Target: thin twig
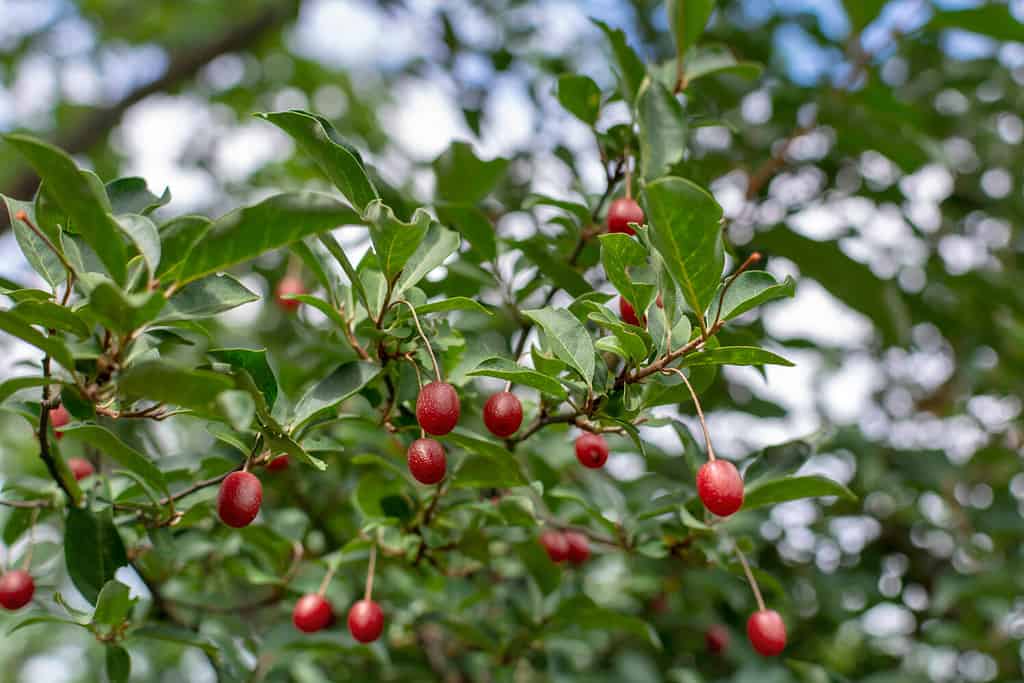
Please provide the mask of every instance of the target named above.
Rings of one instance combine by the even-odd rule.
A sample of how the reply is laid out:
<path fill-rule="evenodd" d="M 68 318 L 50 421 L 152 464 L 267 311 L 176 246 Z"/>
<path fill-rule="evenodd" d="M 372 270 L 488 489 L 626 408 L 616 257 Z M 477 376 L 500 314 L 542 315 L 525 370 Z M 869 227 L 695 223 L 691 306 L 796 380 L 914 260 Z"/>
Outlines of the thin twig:
<path fill-rule="evenodd" d="M 442 383 L 442 374 L 438 362 L 428 339 L 423 331 L 413 305 L 405 299 L 399 299 L 394 302 L 397 304 L 405 304 L 408 308 L 414 321 L 417 330 L 426 347 L 429 356 L 432 362 L 435 375 L 437 381 Z"/>

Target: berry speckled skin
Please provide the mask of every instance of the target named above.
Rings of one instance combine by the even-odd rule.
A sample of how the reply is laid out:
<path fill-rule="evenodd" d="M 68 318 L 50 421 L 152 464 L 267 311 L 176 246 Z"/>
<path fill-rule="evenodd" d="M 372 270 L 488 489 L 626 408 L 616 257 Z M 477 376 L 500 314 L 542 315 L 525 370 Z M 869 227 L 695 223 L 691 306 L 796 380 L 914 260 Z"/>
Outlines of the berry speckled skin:
<path fill-rule="evenodd" d="M 360 600 L 353 605 L 348 614 L 348 627 L 353 638 L 362 643 L 369 643 L 378 639 L 382 632 L 384 623 L 383 613 L 379 605 L 371 600 Z"/>
<path fill-rule="evenodd" d="M 290 464 L 289 456 L 286 454 L 281 454 L 271 460 L 266 466 L 269 471 L 279 471 L 287 469 Z"/>
<path fill-rule="evenodd" d="M 83 458 L 69 458 L 67 463 L 77 482 L 95 473 L 91 463 L 87 460 Z"/>
<path fill-rule="evenodd" d="M 539 538 L 541 544 L 544 548 L 552 562 L 559 563 L 569 559 L 570 548 L 569 543 L 562 532 L 555 530 L 549 530 L 541 534 Z"/>
<path fill-rule="evenodd" d="M 0 579 L 0 605 L 9 610 L 17 610 L 29 603 L 34 595 L 34 582 L 31 576 L 25 570 L 13 570 L 5 573 Z"/>
<path fill-rule="evenodd" d="M 414 441 L 410 446 L 407 452 L 407 463 L 410 471 L 415 479 L 422 484 L 431 485 L 438 483 L 443 479 L 446 473 L 446 455 L 442 446 L 436 439 L 422 438 Z"/>
<path fill-rule="evenodd" d="M 776 656 L 782 653 L 786 646 L 787 639 L 786 628 L 781 616 L 775 610 L 761 610 L 752 614 L 748 620 L 747 625 L 748 638 L 756 651 L 765 656 Z"/>
<path fill-rule="evenodd" d="M 238 471 L 232 473 L 222 482 L 218 495 L 217 506 L 219 516 L 224 523 L 232 527 L 239 528 L 244 527 L 251 523 L 258 514 L 262 500 L 262 487 L 258 478 L 249 472 Z"/>
<path fill-rule="evenodd" d="M 55 435 L 58 440 L 62 438 L 63 434 L 59 430 L 59 428 L 65 426 L 71 421 L 71 417 L 66 408 L 62 405 L 50 410 L 49 417 L 50 422 L 55 431 Z"/>
<path fill-rule="evenodd" d="M 490 432 L 496 436 L 503 438 L 510 436 L 518 430 L 522 422 L 523 414 L 521 402 L 515 394 L 503 390 L 491 396 L 485 404 L 483 414 L 485 424 Z"/>
<path fill-rule="evenodd" d="M 575 565 L 579 565 L 585 562 L 589 558 L 590 554 L 589 540 L 586 536 L 578 532 L 572 531 L 566 531 L 563 535 L 568 545 L 568 560 Z"/>
<path fill-rule="evenodd" d="M 724 517 L 731 515 L 736 512 L 742 507 L 744 496 L 743 482 L 736 467 L 729 461 L 717 459 L 702 466 L 698 472 L 697 481 L 698 494 L 706 508 L 716 515 Z"/>
<path fill-rule="evenodd" d="M 301 279 L 291 276 L 285 276 L 278 284 L 275 293 L 275 299 L 278 305 L 284 310 L 288 312 L 293 312 L 299 309 L 301 305 L 301 301 L 283 298 L 286 296 L 306 294 L 306 292 Z"/>
<path fill-rule="evenodd" d="M 645 224 L 645 216 L 643 210 L 636 201 L 630 198 L 618 198 L 612 202 L 608 211 L 607 220 L 608 232 L 613 233 L 623 233 L 635 236 L 635 231 L 629 227 L 629 222 L 641 225 Z"/>
<path fill-rule="evenodd" d="M 575 446 L 575 450 L 576 456 L 580 463 L 589 468 L 597 469 L 603 466 L 607 460 L 609 453 L 607 442 L 601 435 L 588 432 L 585 432 L 576 439 Z"/>
<path fill-rule="evenodd" d="M 713 654 L 721 654 L 727 649 L 730 638 L 729 632 L 724 626 L 716 624 L 711 626 L 705 634 L 705 639 L 707 650 Z"/>
<path fill-rule="evenodd" d="M 633 306 L 624 297 L 620 296 L 619 299 L 619 304 L 620 318 L 626 323 L 635 326 L 642 327 L 646 326 L 646 322 L 639 319 Z"/>
<path fill-rule="evenodd" d="M 315 632 L 326 628 L 330 623 L 333 617 L 332 607 L 322 596 L 315 594 L 306 594 L 296 602 L 293 612 L 293 623 L 297 629 L 309 633 Z"/>
<path fill-rule="evenodd" d="M 459 420 L 460 410 L 459 398 L 453 386 L 447 383 L 435 381 L 423 386 L 417 399 L 416 413 L 419 424 L 427 433 L 438 436 L 450 433 Z"/>

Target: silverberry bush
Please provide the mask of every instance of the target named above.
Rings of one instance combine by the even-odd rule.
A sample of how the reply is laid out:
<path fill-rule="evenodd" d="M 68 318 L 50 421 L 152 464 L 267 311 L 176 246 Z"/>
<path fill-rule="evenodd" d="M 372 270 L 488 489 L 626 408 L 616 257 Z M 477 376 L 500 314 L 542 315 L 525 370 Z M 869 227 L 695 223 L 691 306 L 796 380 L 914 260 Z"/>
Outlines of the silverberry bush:
<path fill-rule="evenodd" d="M 161 86 L 85 119 L 88 136 L 47 135 L 30 124 L 3 136 L 5 159 L 36 176 L 2 197 L 24 269 L 0 281 L 2 343 L 27 357 L 0 380 L 2 547 L 0 681 L 571 681 L 772 682 L 1021 681 L 1022 623 L 1021 313 L 1020 257 L 1023 30 L 1017 9 L 995 2 L 958 10 L 937 2 L 847 2 L 800 12 L 709 0 L 625 3 L 622 23 L 594 19 L 584 32 L 594 43 L 589 61 L 572 45 L 543 47 L 542 2 L 476 3 L 477 19 L 506 35 L 489 52 L 459 37 L 459 8 L 439 6 L 429 31 L 446 53 L 433 64 L 462 87 L 458 57 L 485 54 L 492 68 L 524 82 L 541 115 L 585 135 L 585 143 L 493 157 L 465 139 L 397 178 L 375 103 L 358 103 L 359 84 L 302 56 L 280 69 L 299 2 L 270 3 L 210 46 L 171 60 Z M 240 51 L 279 65 L 208 99 L 240 114 L 294 147 L 294 157 L 262 166 L 242 186 L 224 181 L 224 211 L 177 213 L 171 193 L 118 173 L 117 144 L 103 138 L 123 113 L 152 93 L 187 86 L 204 60 Z M 312 91 L 328 81 L 350 101 L 341 113 L 262 106 L 261 88 Z M 106 40 L 152 41 L 154 28 L 123 29 L 115 2 L 77 8 Z M 467 130 L 486 140 L 487 88 L 467 85 L 460 93 Z M 228 3 L 168 11 L 155 25 L 231 21 Z M 793 433 L 796 386 L 809 393 L 803 436 L 773 444 L 762 433 Z M 543 160 L 560 165 L 564 182 L 541 193 L 532 181 Z M 414 59 L 401 73 L 379 73 L 378 89 L 429 66 Z M 802 316 L 796 336 L 771 312 L 783 310 Z M 406 3 L 388 1 L 375 10 L 397 22 Z M 813 63 L 811 77 L 785 59 Z"/>

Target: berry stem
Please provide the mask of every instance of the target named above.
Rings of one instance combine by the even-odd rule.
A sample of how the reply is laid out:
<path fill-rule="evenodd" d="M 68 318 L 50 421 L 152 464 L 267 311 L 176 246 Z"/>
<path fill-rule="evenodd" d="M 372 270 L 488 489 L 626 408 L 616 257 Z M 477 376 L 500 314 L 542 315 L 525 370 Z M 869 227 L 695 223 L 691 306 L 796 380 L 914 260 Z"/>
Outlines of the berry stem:
<path fill-rule="evenodd" d="M 711 441 L 709 432 L 699 399 L 689 380 L 681 370 L 677 368 L 668 368 L 661 371 L 667 375 L 674 373 L 678 375 L 686 385 L 694 402 L 704 436 L 709 459 L 715 462 L 716 458 Z"/>
<path fill-rule="evenodd" d="M 369 563 L 364 596 L 364 600 L 370 601 L 372 597 L 373 584 L 375 569 L 377 548 L 375 543 L 370 550 Z"/>
<path fill-rule="evenodd" d="M 508 380 L 505 385 L 504 388 L 504 392 L 510 392 L 512 387 L 512 381 Z"/>
<path fill-rule="evenodd" d="M 438 382 L 443 381 L 441 371 L 438 362 L 429 342 L 421 327 L 418 317 L 412 304 L 405 299 L 398 299 L 395 303 L 401 303 L 407 306 L 413 319 L 418 332 L 425 345 L 433 365 L 435 376 Z"/>
<path fill-rule="evenodd" d="M 317 591 L 317 595 L 321 597 L 325 595 L 327 588 L 335 573 L 337 568 L 337 563 L 329 563 L 328 569 Z"/>
<path fill-rule="evenodd" d="M 625 194 L 626 198 L 632 199 L 632 168 L 629 156 L 628 146 L 625 150 Z"/>
<path fill-rule="evenodd" d="M 767 609 L 757 582 L 753 575 L 750 567 L 744 554 L 740 549 L 738 544 L 734 543 L 734 548 L 742 566 L 747 579 L 754 594 L 759 610 L 763 611 Z"/>
<path fill-rule="evenodd" d="M 29 545 L 24 559 L 22 568 L 26 571 L 30 571 L 34 545 L 34 530 L 39 514 L 39 507 L 33 509 L 31 519 L 29 531 Z"/>

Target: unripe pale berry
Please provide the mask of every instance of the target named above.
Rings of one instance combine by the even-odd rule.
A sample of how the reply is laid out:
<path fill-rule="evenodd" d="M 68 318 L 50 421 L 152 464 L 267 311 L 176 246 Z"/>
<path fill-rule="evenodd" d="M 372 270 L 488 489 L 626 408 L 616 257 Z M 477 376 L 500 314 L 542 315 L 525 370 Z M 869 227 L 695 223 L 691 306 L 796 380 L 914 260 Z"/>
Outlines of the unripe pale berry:
<path fill-rule="evenodd" d="M 0 605 L 9 610 L 17 610 L 29 603 L 34 595 L 34 581 L 28 572 L 23 570 L 11 570 L 0 576 Z"/>
<path fill-rule="evenodd" d="M 568 559 L 570 550 L 569 543 L 562 532 L 555 530 L 549 530 L 541 534 L 539 538 L 541 544 L 544 548 L 552 562 L 559 563 Z"/>
<path fill-rule="evenodd" d="M 432 485 L 441 481 L 446 473 L 446 455 L 442 446 L 436 439 L 422 438 L 414 441 L 410 446 L 407 452 L 407 462 L 410 472 L 417 481 L 423 484 Z"/>
<path fill-rule="evenodd" d="M 721 654 L 727 649 L 730 639 L 729 632 L 723 625 L 715 624 L 708 629 L 705 635 L 705 639 L 707 650 L 713 654 Z"/>
<path fill-rule="evenodd" d="M 620 317 L 622 321 L 633 326 L 644 327 L 646 326 L 646 321 L 641 321 L 631 303 L 620 295 L 619 304 Z"/>
<path fill-rule="evenodd" d="M 767 609 L 753 613 L 748 620 L 747 625 L 748 638 L 756 651 L 765 656 L 777 656 L 785 649 L 787 638 L 785 625 L 780 615 L 776 611 Z"/>
<path fill-rule="evenodd" d="M 574 531 L 566 531 L 563 535 L 568 545 L 568 560 L 575 565 L 579 565 L 589 559 L 590 551 L 589 540 L 584 534 Z"/>
<path fill-rule="evenodd" d="M 50 410 L 49 415 L 49 419 L 55 431 L 56 439 L 61 439 L 63 435 L 58 429 L 66 425 L 71 421 L 71 417 L 66 408 L 62 405 Z"/>
<path fill-rule="evenodd" d="M 353 638 L 362 643 L 369 643 L 378 639 L 382 632 L 384 623 L 383 613 L 379 605 L 372 600 L 360 600 L 353 605 L 348 614 L 348 627 Z"/>
<path fill-rule="evenodd" d="M 491 396 L 485 404 L 483 412 L 483 419 L 489 431 L 496 436 L 503 438 L 510 436 L 518 430 L 522 422 L 523 414 L 521 402 L 515 394 L 507 391 L 502 391 Z"/>
<path fill-rule="evenodd" d="M 293 610 L 293 623 L 296 628 L 304 632 L 311 633 L 324 629 L 329 625 L 333 617 L 332 609 L 328 601 L 318 594 L 306 594 L 297 601 Z"/>
<path fill-rule="evenodd" d="M 70 458 L 67 463 L 77 482 L 95 473 L 91 463 L 87 459 L 75 457 L 76 458 Z"/>
<path fill-rule="evenodd" d="M 290 463 L 289 456 L 286 454 L 282 454 L 275 457 L 267 463 L 266 468 L 271 471 L 279 471 L 287 469 Z"/>
<path fill-rule="evenodd" d="M 576 439 L 575 446 L 575 450 L 576 456 L 580 463 L 589 468 L 599 468 L 603 466 L 607 460 L 609 453 L 609 449 L 606 441 L 601 435 L 588 432 L 585 432 Z"/>
<path fill-rule="evenodd" d="M 307 293 L 300 278 L 287 275 L 279 281 L 275 291 L 275 299 L 280 308 L 287 312 L 294 312 L 301 306 L 301 302 L 297 300 L 285 298 L 286 296 L 301 295 Z"/>
<path fill-rule="evenodd" d="M 423 386 L 417 399 L 416 413 L 419 424 L 428 433 L 434 435 L 444 435 L 452 431 L 458 421 L 460 413 L 459 398 L 453 386 L 447 383 L 435 381 Z"/>
<path fill-rule="evenodd" d="M 713 513 L 723 517 L 731 515 L 736 512 L 742 507 L 744 495 L 743 482 L 735 465 L 728 461 L 718 459 L 702 465 L 697 476 L 697 487 L 698 493 L 705 507 Z"/>
<path fill-rule="evenodd" d="M 641 225 L 645 223 L 645 216 L 643 210 L 636 201 L 631 198 L 620 198 L 613 201 L 608 210 L 607 220 L 608 232 L 613 233 L 623 233 L 634 235 L 635 231 L 629 226 L 629 222 Z"/>
<path fill-rule="evenodd" d="M 232 527 L 239 528 L 244 527 L 251 523 L 258 514 L 262 500 L 262 487 L 258 478 L 249 472 L 243 471 L 236 471 L 227 476 L 222 483 L 218 495 L 217 506 L 219 516 L 224 523 Z"/>

